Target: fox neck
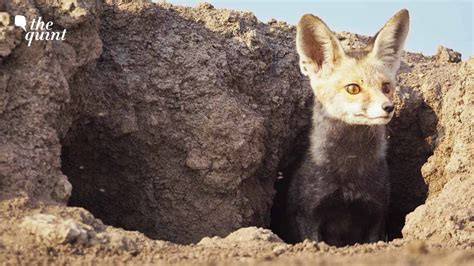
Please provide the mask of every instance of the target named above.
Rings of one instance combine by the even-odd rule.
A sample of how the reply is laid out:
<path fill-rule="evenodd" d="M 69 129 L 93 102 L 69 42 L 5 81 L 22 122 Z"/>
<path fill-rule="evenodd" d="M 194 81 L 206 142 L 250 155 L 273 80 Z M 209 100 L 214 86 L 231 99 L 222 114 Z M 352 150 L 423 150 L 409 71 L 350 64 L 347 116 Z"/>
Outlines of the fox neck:
<path fill-rule="evenodd" d="M 313 162 L 320 167 L 325 167 L 329 170 L 344 173 L 358 173 L 363 174 L 365 170 L 375 167 L 381 161 L 385 162 L 386 150 L 386 146 L 385 125 L 356 125 L 348 124 L 340 120 L 330 118 L 321 103 L 316 99 L 313 110 L 312 131 L 310 137 L 310 155 Z"/>

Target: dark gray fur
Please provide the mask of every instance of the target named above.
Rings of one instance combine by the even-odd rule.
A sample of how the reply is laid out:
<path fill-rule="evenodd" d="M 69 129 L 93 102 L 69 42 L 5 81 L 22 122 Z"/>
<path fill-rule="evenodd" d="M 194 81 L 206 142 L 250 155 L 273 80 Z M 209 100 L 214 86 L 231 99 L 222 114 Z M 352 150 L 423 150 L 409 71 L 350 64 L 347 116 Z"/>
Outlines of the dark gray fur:
<path fill-rule="evenodd" d="M 338 120 L 328 118 L 321 104 L 316 100 L 313 112 L 313 126 L 310 138 L 310 148 L 306 153 L 301 164 L 292 175 L 289 186 L 285 216 L 287 220 L 285 232 L 283 236 L 288 242 L 297 242 L 307 239 L 318 241 L 324 241 L 329 244 L 339 246 L 350 245 L 355 243 L 372 242 L 384 239 L 385 231 L 385 221 L 389 200 L 389 185 L 387 164 L 385 158 L 385 151 L 386 141 L 384 125 L 371 126 L 359 125 L 350 125 Z"/>

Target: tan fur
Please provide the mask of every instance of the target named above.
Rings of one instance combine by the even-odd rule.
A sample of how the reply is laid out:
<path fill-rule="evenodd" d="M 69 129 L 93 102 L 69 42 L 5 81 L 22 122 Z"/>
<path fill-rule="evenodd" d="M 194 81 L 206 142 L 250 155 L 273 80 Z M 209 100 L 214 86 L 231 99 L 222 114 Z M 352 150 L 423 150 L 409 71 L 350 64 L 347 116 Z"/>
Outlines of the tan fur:
<path fill-rule="evenodd" d="M 375 125 L 388 123 L 393 116 L 393 112 L 388 112 L 382 109 L 382 105 L 392 103 L 393 91 L 396 85 L 396 72 L 399 67 L 401 54 L 408 31 L 409 20 L 408 11 L 401 10 L 391 18 L 362 51 L 345 52 L 336 37 L 322 20 L 312 15 L 304 15 L 300 21 L 297 30 L 297 49 L 300 56 L 300 67 L 303 74 L 309 76 L 314 94 L 321 103 L 329 116 L 343 121 L 350 124 Z M 349 84 L 357 84 L 361 89 L 360 93 L 353 95 L 348 93 L 344 87 Z M 383 93 L 382 88 L 383 83 L 390 83 L 392 90 L 388 93 Z"/>

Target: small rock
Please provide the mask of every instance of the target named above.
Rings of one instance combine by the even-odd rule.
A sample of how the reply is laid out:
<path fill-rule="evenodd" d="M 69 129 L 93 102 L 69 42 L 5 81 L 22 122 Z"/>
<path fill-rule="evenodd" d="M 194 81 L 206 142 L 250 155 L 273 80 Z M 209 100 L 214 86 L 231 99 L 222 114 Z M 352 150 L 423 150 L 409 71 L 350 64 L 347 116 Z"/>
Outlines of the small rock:
<path fill-rule="evenodd" d="M 382 241 L 378 241 L 376 244 L 377 247 L 386 247 L 388 244 L 387 243 Z"/>
<path fill-rule="evenodd" d="M 283 242 L 277 235 L 270 231 L 271 230 L 261 228 L 253 227 L 245 227 L 247 228 L 242 228 L 232 233 L 225 238 L 228 241 L 243 242 L 256 241 L 279 242 Z"/>
<path fill-rule="evenodd" d="M 10 25 L 10 14 L 6 12 L 0 12 L 0 26 L 4 26 L 5 27 Z"/>
<path fill-rule="evenodd" d="M 31 234 L 36 236 L 37 240 L 51 246 L 59 244 L 75 243 L 84 244 L 89 244 L 89 241 L 94 232 L 92 227 L 73 220 L 72 219 L 64 220 L 53 215 L 43 214 L 37 214 L 25 217 L 20 226 L 22 227 Z"/>
<path fill-rule="evenodd" d="M 199 9 L 211 10 L 215 8 L 214 7 L 213 5 L 209 3 L 203 2 L 204 3 L 199 3 L 197 7 Z"/>
<path fill-rule="evenodd" d="M 461 53 L 457 52 L 452 49 L 441 46 L 440 46 L 437 48 L 436 57 L 439 61 L 455 63 L 460 62 L 462 57 Z"/>
<path fill-rule="evenodd" d="M 319 249 L 320 250 L 324 252 L 328 252 L 330 250 L 330 246 L 324 242 L 319 242 L 317 245 L 317 246 Z"/>
<path fill-rule="evenodd" d="M 271 18 L 268 22 L 269 25 L 276 24 L 279 22 L 274 18 Z"/>
<path fill-rule="evenodd" d="M 281 245 L 277 246 L 272 250 L 275 255 L 278 256 L 284 253 L 284 251 L 285 253 L 287 249 L 285 245 Z"/>

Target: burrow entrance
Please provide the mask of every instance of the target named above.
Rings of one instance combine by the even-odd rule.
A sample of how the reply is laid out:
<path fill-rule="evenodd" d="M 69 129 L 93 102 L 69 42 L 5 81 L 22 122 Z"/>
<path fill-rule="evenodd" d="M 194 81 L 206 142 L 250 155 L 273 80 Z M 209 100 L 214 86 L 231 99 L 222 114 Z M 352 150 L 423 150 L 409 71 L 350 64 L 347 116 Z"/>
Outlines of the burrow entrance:
<path fill-rule="evenodd" d="M 179 152 L 171 146 L 164 144 L 160 150 L 147 149 L 148 145 L 137 138 L 126 136 L 114 136 L 113 131 L 96 119 L 85 118 L 75 121 L 62 141 L 62 170 L 68 177 L 74 188 L 68 205 L 84 207 L 107 224 L 126 229 L 141 231 L 151 238 L 168 240 L 183 243 L 195 242 L 195 238 L 187 237 L 195 233 L 207 235 L 202 226 L 183 228 L 181 219 L 189 219 L 189 224 L 195 223 L 198 217 L 186 217 L 187 208 L 177 208 L 169 202 L 187 201 L 186 194 L 195 193 L 194 198 L 199 198 L 203 190 L 191 188 L 186 182 L 179 184 L 171 182 L 181 182 L 179 178 L 173 181 L 158 178 L 150 178 L 150 173 L 156 172 L 156 168 L 162 168 L 171 171 L 180 167 L 182 161 L 166 162 L 171 165 L 156 164 L 157 160 L 147 160 L 151 153 L 153 158 L 180 157 Z M 390 210 L 387 222 L 387 239 L 399 238 L 407 214 L 426 201 L 427 188 L 420 171 L 421 167 L 432 153 L 432 148 L 424 139 L 435 132 L 423 130 L 416 117 L 407 128 L 406 116 L 410 113 L 402 113 L 400 117 L 394 120 L 390 125 L 390 147 L 388 156 L 392 185 Z M 279 228 L 279 206 L 284 202 L 288 179 L 283 179 L 275 182 L 276 195 L 271 213 L 261 214 L 260 220 L 271 220 L 270 228 L 278 234 Z M 281 169 L 283 176 L 289 176 L 297 163 L 308 140 L 304 136 L 286 158 L 292 158 L 293 162 Z M 223 223 L 221 228 L 212 228 L 212 231 L 224 235 L 235 229 L 239 225 L 230 225 Z M 160 202 L 149 192 L 161 191 L 173 199 Z M 428 107 L 422 106 L 421 112 L 428 114 L 433 113 Z M 169 191 L 176 187 L 183 187 L 174 194 Z M 216 197 L 233 197 L 233 195 L 216 195 Z M 405 131 L 399 131 L 399 127 L 406 127 Z M 172 175 L 180 176 L 179 170 Z M 190 208 L 196 208 L 190 203 Z M 250 227 L 255 224 L 245 224 Z M 181 225 L 176 227 L 176 222 Z"/>
<path fill-rule="evenodd" d="M 62 152 L 61 157 L 63 174 L 67 175 L 73 187 L 72 195 L 69 200 L 68 205 L 73 206 L 84 207 L 107 224 L 131 230 L 139 230 L 144 233 L 153 232 L 154 221 L 147 220 L 137 207 L 142 205 L 147 200 L 145 192 L 146 183 L 139 183 L 134 180 L 133 175 L 147 175 L 147 163 L 140 160 L 138 145 L 127 138 L 118 139 L 113 137 L 108 129 L 92 118 L 84 118 L 74 122 L 62 144 Z M 150 202 L 150 212 L 153 212 L 152 202 Z"/>

